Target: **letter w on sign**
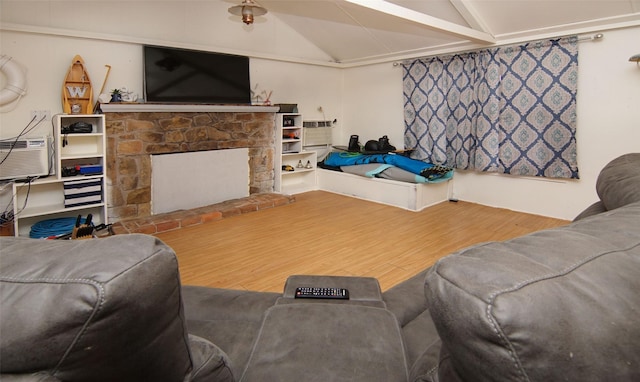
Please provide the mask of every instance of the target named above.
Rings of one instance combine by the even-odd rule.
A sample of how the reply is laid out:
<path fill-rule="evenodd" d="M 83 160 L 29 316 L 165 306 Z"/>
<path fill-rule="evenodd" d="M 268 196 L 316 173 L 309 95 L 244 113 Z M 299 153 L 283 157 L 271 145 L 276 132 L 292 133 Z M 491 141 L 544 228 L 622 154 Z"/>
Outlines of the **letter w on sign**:
<path fill-rule="evenodd" d="M 75 98 L 76 98 L 84 97 L 85 91 L 86 93 L 87 88 L 83 86 L 82 87 L 76 86 L 68 86 L 70 85 L 66 86 L 66 87 L 69 93 L 70 97 Z"/>

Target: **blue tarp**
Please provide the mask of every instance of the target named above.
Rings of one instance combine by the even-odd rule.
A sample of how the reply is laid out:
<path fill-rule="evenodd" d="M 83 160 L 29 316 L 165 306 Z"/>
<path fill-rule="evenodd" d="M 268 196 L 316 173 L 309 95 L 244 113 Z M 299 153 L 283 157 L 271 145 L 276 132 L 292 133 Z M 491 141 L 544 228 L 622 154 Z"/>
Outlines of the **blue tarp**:
<path fill-rule="evenodd" d="M 451 178 L 454 170 L 450 169 L 425 176 L 429 170 L 436 167 L 441 168 L 443 167 L 410 158 L 405 156 L 394 154 L 366 154 L 346 152 L 332 152 L 324 159 L 324 163 L 329 166 L 339 167 L 344 166 L 358 165 L 374 163 L 389 164 L 410 172 L 414 174 L 424 176 L 425 178 L 434 179 Z"/>

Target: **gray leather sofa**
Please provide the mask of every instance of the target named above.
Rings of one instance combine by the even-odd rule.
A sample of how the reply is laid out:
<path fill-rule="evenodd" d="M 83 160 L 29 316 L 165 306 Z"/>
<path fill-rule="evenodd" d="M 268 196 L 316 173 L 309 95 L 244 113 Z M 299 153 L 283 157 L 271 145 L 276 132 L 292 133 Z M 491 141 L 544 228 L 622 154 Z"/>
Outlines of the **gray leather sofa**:
<path fill-rule="evenodd" d="M 452 381 L 640 381 L 640 154 L 629 154 L 613 160 L 602 171 L 597 182 L 598 201 L 567 226 L 538 232 L 509 241 L 480 244 L 443 258 L 437 264 L 382 294 L 375 279 L 319 276 L 291 276 L 281 293 L 263 293 L 188 286 L 181 286 L 173 250 L 149 235 L 123 235 L 99 240 L 45 241 L 15 238 L 0 238 L 0 380 L 7 381 Z M 348 287 L 352 299 L 338 301 L 293 299 L 295 286 L 308 284 Z"/>

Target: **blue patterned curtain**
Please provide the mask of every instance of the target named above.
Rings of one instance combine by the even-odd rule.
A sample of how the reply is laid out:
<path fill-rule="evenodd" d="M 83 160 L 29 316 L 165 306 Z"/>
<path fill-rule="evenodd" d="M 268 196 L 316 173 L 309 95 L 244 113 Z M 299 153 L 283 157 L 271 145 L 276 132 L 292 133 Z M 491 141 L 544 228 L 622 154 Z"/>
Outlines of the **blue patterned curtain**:
<path fill-rule="evenodd" d="M 558 178 L 578 178 L 576 150 L 576 104 L 578 61 L 577 37 L 571 37 L 507 47 L 501 47 L 451 56 L 421 59 L 403 64 L 403 80 L 405 127 L 405 147 L 415 148 L 412 158 L 457 168 L 529 176 L 540 176 Z"/>

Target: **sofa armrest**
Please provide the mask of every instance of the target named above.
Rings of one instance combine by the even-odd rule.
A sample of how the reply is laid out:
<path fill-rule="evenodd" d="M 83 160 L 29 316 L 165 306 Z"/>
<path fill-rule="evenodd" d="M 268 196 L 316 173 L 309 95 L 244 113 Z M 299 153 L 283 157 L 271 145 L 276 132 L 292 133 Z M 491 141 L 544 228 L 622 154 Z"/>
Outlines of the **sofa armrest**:
<path fill-rule="evenodd" d="M 161 380 L 166 381 L 183 381 L 191 371 L 191 361 L 181 299 L 180 281 L 175 253 L 155 237 L 143 235 L 119 235 L 102 239 L 88 240 L 39 240 L 0 237 L 0 296 L 3 309 L 0 309 L 0 346 L 1 372 L 17 374 L 38 371 L 45 371 L 62 380 L 121 381 Z M 47 346 L 33 346 L 44 342 Z"/>
<path fill-rule="evenodd" d="M 406 381 L 408 375 L 402 337 L 395 317 L 385 309 L 370 306 L 324 303 L 298 303 L 278 305 L 271 307 L 267 313 L 246 369 L 241 379 L 244 382 L 261 381 L 282 381 L 383 382 Z"/>
<path fill-rule="evenodd" d="M 470 248 L 439 260 L 428 274 L 425 289 L 434 321 L 448 354 L 441 353 L 441 362 L 447 366 L 439 371 L 440 380 L 457 380 L 450 375 L 459 376 L 462 381 L 548 381 L 562 379 L 580 381 L 623 381 L 640 380 L 640 355 L 637 350 L 640 342 L 640 327 L 637 323 L 637 314 L 640 309 L 640 201 L 560 228 L 538 232 L 502 243 L 489 243 Z"/>
<path fill-rule="evenodd" d="M 598 176 L 596 183 L 596 189 L 597 193 L 607 210 L 611 210 L 633 203 L 640 201 L 640 153 L 629 153 L 616 158 L 607 164 L 601 171 Z"/>
<path fill-rule="evenodd" d="M 585 218 L 596 215 L 607 211 L 606 207 L 602 201 L 597 201 L 588 207 L 573 219 L 573 222 L 584 219 Z"/>

